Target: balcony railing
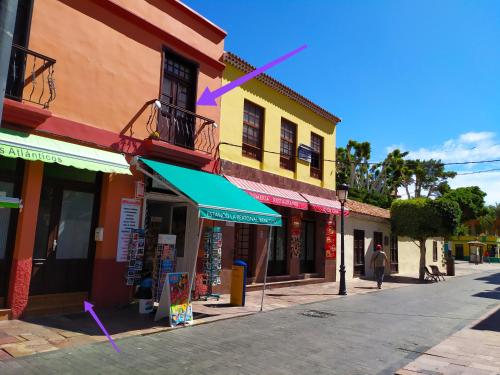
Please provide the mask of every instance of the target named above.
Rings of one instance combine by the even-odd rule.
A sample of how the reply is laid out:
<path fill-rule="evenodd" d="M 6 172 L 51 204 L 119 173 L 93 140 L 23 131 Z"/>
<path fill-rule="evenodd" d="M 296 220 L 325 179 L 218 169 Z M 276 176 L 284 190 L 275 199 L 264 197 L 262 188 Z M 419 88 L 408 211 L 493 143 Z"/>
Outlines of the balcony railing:
<path fill-rule="evenodd" d="M 205 153 L 212 154 L 216 145 L 216 125 L 215 121 L 174 105 L 156 99 L 153 105 L 156 109 L 157 114 L 156 131 L 154 128 L 154 120 L 152 117 L 148 123 L 148 129 L 152 137 L 177 146 L 192 150 L 200 151 Z"/>
<path fill-rule="evenodd" d="M 25 101 L 43 106 L 43 108 L 48 108 L 50 103 L 55 99 L 56 95 L 54 73 L 54 67 L 56 60 L 25 48 L 14 44 L 12 48 L 6 88 L 6 97 L 18 101 Z"/>

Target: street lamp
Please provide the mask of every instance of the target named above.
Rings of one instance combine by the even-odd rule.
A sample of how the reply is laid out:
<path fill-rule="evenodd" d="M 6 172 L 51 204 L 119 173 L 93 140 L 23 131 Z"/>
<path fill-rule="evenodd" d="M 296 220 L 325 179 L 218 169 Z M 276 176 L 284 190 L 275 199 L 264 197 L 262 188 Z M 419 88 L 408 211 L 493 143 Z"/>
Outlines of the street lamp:
<path fill-rule="evenodd" d="M 341 216 L 340 220 L 341 224 L 341 262 L 339 270 L 340 274 L 339 295 L 347 295 L 345 276 L 344 248 L 344 206 L 347 200 L 349 185 L 343 184 L 338 187 L 336 192 L 337 198 L 340 202 L 341 206 Z"/>

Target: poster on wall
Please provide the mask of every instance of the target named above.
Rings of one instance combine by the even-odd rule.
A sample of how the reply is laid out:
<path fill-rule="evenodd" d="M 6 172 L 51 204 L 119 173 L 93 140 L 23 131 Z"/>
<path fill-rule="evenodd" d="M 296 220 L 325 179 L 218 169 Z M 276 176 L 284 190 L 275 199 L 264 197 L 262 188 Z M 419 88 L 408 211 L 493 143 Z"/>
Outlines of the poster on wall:
<path fill-rule="evenodd" d="M 294 257 L 298 257 L 300 256 L 301 246 L 300 240 L 301 232 L 301 216 L 299 215 L 293 215 L 291 221 L 291 225 L 290 248 L 291 256 Z"/>
<path fill-rule="evenodd" d="M 336 259 L 336 222 L 335 217 L 331 217 L 333 218 L 329 218 L 326 224 L 325 239 L 325 247 L 326 251 L 325 258 L 328 259 Z"/>
<path fill-rule="evenodd" d="M 180 272 L 176 273 L 170 273 L 168 274 L 160 302 L 155 318 L 155 321 L 168 316 L 170 321 L 170 325 L 175 327 L 179 324 L 186 322 L 190 322 L 193 320 L 192 307 L 191 303 L 188 306 L 189 298 L 189 277 L 187 272 Z"/>
<path fill-rule="evenodd" d="M 119 226 L 118 242 L 116 260 L 118 262 L 125 262 L 127 261 L 129 246 L 131 235 L 131 230 L 139 228 L 139 216 L 141 204 L 139 200 L 123 198 L 121 202 L 121 206 Z"/>

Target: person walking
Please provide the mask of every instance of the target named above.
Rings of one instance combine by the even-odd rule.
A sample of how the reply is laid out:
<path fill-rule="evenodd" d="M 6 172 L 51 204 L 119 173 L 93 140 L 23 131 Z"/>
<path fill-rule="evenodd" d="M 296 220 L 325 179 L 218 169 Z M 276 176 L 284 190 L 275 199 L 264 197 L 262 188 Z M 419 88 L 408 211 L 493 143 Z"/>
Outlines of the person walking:
<path fill-rule="evenodd" d="M 388 259 L 380 244 L 376 244 L 376 251 L 373 253 L 370 264 L 374 270 L 374 274 L 377 282 L 378 289 L 381 289 L 385 271 L 385 265 L 390 269 L 390 264 Z"/>

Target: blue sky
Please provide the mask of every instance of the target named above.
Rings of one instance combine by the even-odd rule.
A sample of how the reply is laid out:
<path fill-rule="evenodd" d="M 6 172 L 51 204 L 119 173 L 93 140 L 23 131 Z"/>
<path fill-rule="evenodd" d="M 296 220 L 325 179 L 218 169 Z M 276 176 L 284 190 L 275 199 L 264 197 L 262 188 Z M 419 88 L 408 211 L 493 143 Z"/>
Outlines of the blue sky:
<path fill-rule="evenodd" d="M 268 72 L 271 75 L 340 117 L 342 121 L 338 128 L 337 143 L 344 146 L 349 139 L 371 141 L 373 161 L 381 160 L 391 148 L 398 147 L 411 152 L 414 157 L 439 157 L 448 162 L 471 160 L 500 159 L 500 0 L 377 0 L 252 0 L 184 0 L 185 3 L 227 31 L 226 50 L 232 51 L 258 67 L 303 44 L 308 44 L 309 48 Z M 459 186 L 476 184 L 488 192 L 488 203 L 500 202 L 500 171 L 490 173 L 458 176 L 451 185 Z M 462 173 L 500 167 L 500 163 L 453 168 Z"/>

